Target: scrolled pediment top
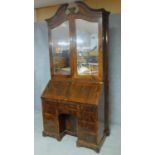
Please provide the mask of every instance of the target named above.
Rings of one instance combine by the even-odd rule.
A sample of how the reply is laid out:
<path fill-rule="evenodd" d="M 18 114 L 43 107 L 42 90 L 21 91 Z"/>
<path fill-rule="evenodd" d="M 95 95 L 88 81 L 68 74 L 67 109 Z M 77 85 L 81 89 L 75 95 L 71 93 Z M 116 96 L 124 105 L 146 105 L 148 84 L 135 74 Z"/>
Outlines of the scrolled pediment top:
<path fill-rule="evenodd" d="M 77 15 L 84 14 L 88 16 L 92 16 L 95 17 L 101 14 L 102 12 L 104 15 L 108 15 L 111 13 L 109 12 L 102 8 L 103 9 L 98 9 L 90 8 L 88 5 L 81 1 L 74 1 L 76 2 L 62 4 L 58 9 L 54 16 L 50 17 L 51 18 L 46 19 L 46 23 L 47 22 L 49 26 L 53 23 L 59 18 L 60 20 L 63 19 L 67 19 L 69 15 Z"/>

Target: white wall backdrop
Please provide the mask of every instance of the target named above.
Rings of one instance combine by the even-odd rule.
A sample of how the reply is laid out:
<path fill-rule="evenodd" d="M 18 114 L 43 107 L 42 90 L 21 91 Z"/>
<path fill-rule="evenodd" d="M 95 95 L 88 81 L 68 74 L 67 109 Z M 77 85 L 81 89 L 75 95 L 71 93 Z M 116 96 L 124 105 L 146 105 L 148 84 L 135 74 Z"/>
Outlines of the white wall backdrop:
<path fill-rule="evenodd" d="M 109 21 L 110 35 L 110 46 L 109 57 L 110 85 L 110 122 L 120 124 L 121 122 L 121 15 L 119 14 L 111 14 L 110 17 Z M 41 101 L 40 97 L 46 85 L 50 78 L 49 58 L 48 43 L 48 31 L 46 22 L 42 22 L 40 23 L 35 23 L 34 28 L 34 70 L 35 85 L 34 88 L 34 107 L 35 111 L 41 111 Z"/>
<path fill-rule="evenodd" d="M 110 89 L 110 120 L 112 123 L 116 123 L 121 124 L 121 15 L 119 14 L 114 14 L 110 15 L 109 27 L 110 29 L 109 33 L 110 35 L 110 42 L 109 59 L 109 71 Z"/>

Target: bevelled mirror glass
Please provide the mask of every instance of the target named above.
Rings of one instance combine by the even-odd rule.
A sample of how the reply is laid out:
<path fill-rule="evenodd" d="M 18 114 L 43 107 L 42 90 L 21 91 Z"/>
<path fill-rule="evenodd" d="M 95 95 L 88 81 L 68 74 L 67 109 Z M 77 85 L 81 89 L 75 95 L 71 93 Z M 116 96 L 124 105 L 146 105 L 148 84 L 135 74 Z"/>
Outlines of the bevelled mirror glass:
<path fill-rule="evenodd" d="M 70 59 L 70 48 L 69 31 L 69 25 L 68 20 L 57 27 L 53 29 L 51 29 L 52 43 L 52 50 L 53 64 L 54 74 L 59 75 L 69 75 L 71 74 Z"/>
<path fill-rule="evenodd" d="M 98 61 L 99 52 L 98 43 L 98 23 L 96 22 L 89 22 L 85 20 L 80 19 L 76 19 L 76 35 L 77 53 L 77 69 L 78 75 L 98 75 L 98 68 L 99 70 Z"/>

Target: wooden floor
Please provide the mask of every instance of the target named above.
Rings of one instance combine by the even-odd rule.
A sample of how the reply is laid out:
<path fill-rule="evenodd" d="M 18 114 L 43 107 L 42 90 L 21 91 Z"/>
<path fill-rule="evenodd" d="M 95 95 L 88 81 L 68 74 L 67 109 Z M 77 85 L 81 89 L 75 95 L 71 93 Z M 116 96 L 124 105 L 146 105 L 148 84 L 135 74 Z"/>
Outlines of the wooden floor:
<path fill-rule="evenodd" d="M 35 154 L 33 155 L 64 155 L 62 154 L 71 155 L 75 154 L 82 155 L 96 155 L 98 154 L 94 151 L 93 150 L 81 147 L 76 147 L 76 143 L 77 139 L 76 137 L 67 135 L 63 138 L 61 142 L 59 142 L 53 138 L 47 137 L 42 137 L 42 128 L 43 130 L 42 123 L 42 116 L 41 112 L 37 112 L 39 111 L 35 112 L 34 120 L 35 124 L 35 130 L 34 128 L 35 134 L 34 132 L 35 138 L 34 136 L 35 142 Z M 106 140 L 103 145 L 99 154 L 97 155 L 121 155 L 121 129 L 120 125 L 114 124 L 112 124 L 111 127 L 111 134 L 110 136 L 106 138 Z"/>

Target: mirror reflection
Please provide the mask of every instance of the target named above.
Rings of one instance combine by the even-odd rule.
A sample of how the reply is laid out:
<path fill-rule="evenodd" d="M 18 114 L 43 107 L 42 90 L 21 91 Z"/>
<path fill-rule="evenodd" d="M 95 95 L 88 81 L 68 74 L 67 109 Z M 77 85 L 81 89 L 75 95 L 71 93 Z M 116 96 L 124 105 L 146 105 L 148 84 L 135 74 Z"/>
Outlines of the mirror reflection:
<path fill-rule="evenodd" d="M 57 27 L 51 30 L 52 40 L 52 50 L 53 62 L 54 74 L 69 75 L 70 75 L 71 71 L 70 64 L 70 48 L 69 31 L 69 24 L 67 20 L 66 22 L 65 22 Z"/>
<path fill-rule="evenodd" d="M 76 19 L 76 34 L 77 52 L 77 67 L 78 75 L 97 75 L 98 73 L 98 36 L 98 23 L 93 22 L 89 22 L 81 19 Z"/>

